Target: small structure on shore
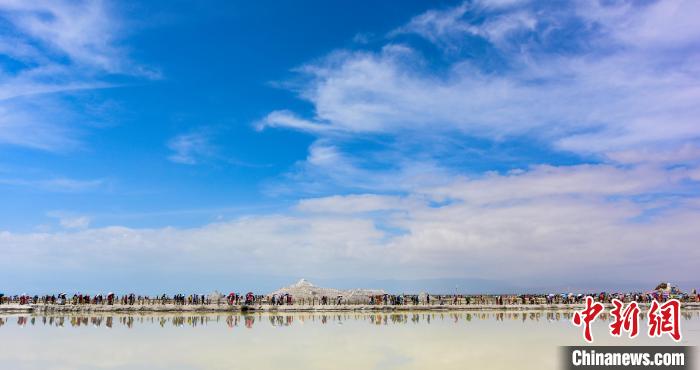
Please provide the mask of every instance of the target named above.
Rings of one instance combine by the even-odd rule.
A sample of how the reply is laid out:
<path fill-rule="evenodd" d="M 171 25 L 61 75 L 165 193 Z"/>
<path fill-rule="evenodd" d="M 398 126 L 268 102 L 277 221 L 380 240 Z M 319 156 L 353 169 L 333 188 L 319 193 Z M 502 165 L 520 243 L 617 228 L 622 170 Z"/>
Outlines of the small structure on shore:
<path fill-rule="evenodd" d="M 682 291 L 677 287 L 668 282 L 663 282 L 658 284 L 654 291 L 649 293 L 656 297 L 662 297 L 664 300 L 669 298 L 682 299 L 688 296 Z"/>
<path fill-rule="evenodd" d="M 225 296 L 217 290 L 214 290 L 212 293 L 208 294 L 207 298 L 212 302 L 218 304 L 224 301 Z"/>
<path fill-rule="evenodd" d="M 659 292 L 664 292 L 670 294 L 683 294 L 683 292 L 677 287 L 668 282 L 663 282 L 659 284 L 658 284 L 655 290 Z"/>

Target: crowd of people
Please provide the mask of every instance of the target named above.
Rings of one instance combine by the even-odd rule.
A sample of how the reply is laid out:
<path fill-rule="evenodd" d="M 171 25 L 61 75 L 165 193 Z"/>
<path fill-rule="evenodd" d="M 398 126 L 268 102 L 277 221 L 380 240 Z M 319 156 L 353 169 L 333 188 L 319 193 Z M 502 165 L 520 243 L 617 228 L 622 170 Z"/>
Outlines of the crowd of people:
<path fill-rule="evenodd" d="M 657 290 L 649 292 L 609 293 L 604 292 L 584 294 L 580 293 L 503 295 L 459 295 L 403 294 L 399 295 L 387 294 L 352 298 L 340 296 L 302 297 L 296 298 L 289 294 L 256 295 L 251 292 L 240 294 L 232 292 L 226 296 L 217 293 L 211 294 L 177 294 L 170 296 L 165 294 L 153 297 L 133 294 L 126 294 L 119 296 L 113 293 L 92 295 L 79 293 L 69 296 L 65 293 L 38 296 L 25 294 L 9 296 L 0 293 L 0 304 L 41 305 L 158 305 L 170 304 L 179 305 L 220 305 L 225 304 L 234 306 L 265 305 L 339 305 L 362 304 L 391 306 L 402 305 L 528 305 L 579 304 L 585 301 L 585 297 L 590 296 L 599 302 L 611 303 L 614 298 L 626 302 L 635 301 L 641 303 L 647 303 L 654 300 L 663 301 L 673 298 L 685 302 L 700 302 L 700 296 L 694 288 L 691 293 Z"/>

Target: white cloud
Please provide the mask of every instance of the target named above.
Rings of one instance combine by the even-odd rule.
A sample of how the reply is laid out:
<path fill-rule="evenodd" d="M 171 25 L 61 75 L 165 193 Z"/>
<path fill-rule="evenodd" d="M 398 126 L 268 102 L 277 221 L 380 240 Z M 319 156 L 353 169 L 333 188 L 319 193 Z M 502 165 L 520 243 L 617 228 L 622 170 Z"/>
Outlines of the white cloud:
<path fill-rule="evenodd" d="M 483 70 L 472 58 L 450 58 L 447 70 L 437 74 L 417 51 L 406 45 L 388 44 L 379 52 L 343 51 L 332 53 L 325 61 L 311 63 L 299 69 L 309 80 L 301 89 L 300 96 L 314 105 L 314 117 L 308 120 L 295 119 L 293 113 L 277 111 L 272 114 L 281 117 L 267 126 L 281 126 L 313 132 L 321 136 L 332 133 L 404 135 L 419 132 L 457 132 L 493 140 L 516 137 L 536 137 L 559 149 L 590 155 L 613 155 L 620 150 L 637 150 L 644 147 L 681 145 L 700 136 L 699 116 L 700 84 L 698 58 L 697 27 L 691 26 L 679 31 L 674 22 L 686 23 L 686 14 L 694 14 L 695 2 L 672 1 L 640 6 L 590 6 L 596 10 L 589 14 L 584 6 L 548 13 L 546 9 L 533 10 L 523 6 L 500 8 L 480 22 L 467 17 L 471 11 L 490 11 L 478 5 L 465 3 L 455 8 L 427 11 L 393 33 L 415 33 L 446 49 L 469 46 L 464 40 L 465 36 L 481 37 L 502 55 L 508 66 L 500 70 Z M 560 52 L 565 45 L 557 44 L 557 35 L 566 31 L 565 19 L 583 22 L 569 44 L 582 43 L 580 50 Z"/>
<path fill-rule="evenodd" d="M 673 35 L 672 21 L 662 16 L 695 9 L 693 3 L 671 2 L 676 8 L 670 14 L 667 5 L 597 7 L 590 15 L 570 14 L 601 33 L 590 33 L 599 49 L 584 48 L 559 54 L 542 50 L 561 24 L 540 25 L 552 17 L 534 17 L 524 4 L 491 2 L 480 5 L 480 11 L 498 11 L 498 15 L 482 23 L 465 19 L 471 5 L 429 12 L 414 18 L 401 32 L 415 32 L 450 52 L 446 69 L 437 74 L 417 49 L 393 41 L 379 51 L 339 51 L 299 69 L 309 79 L 300 87 L 301 97 L 313 103 L 314 112 L 306 118 L 286 110 L 274 110 L 259 122 L 259 128 L 282 127 L 309 132 L 320 137 L 310 146 L 308 156 L 284 178 L 295 187 L 334 195 L 301 200 L 289 214 L 256 215 L 198 227 L 145 229 L 121 227 L 89 228 L 89 220 L 74 219 L 65 224 L 84 228 L 73 231 L 24 233 L 0 232 L 0 270 L 24 274 L 38 266 L 71 267 L 83 272 L 103 266 L 128 265 L 131 274 L 143 279 L 189 279 L 188 274 L 172 274 L 203 266 L 210 275 L 227 277 L 232 273 L 343 277 L 410 278 L 454 276 L 516 281 L 603 279 L 697 280 L 700 201 L 697 196 L 698 166 L 697 147 L 700 87 L 692 43 L 694 28 L 683 35 Z M 412 149 L 383 146 L 381 150 L 354 156 L 343 148 L 346 137 L 411 136 L 439 145 L 454 133 L 502 141 L 512 137 L 533 137 L 560 149 L 607 157 L 606 164 L 561 166 L 537 165 L 517 171 L 466 176 L 433 163 L 432 154 L 403 156 Z M 502 70 L 487 72 L 454 49 L 464 34 L 482 38 L 507 57 L 510 64 Z M 173 162 L 192 164 L 211 153 L 206 135 L 184 134 L 169 142 Z M 65 52 L 79 60 L 108 69 L 100 60 L 80 57 L 90 44 Z M 543 44 L 515 37 L 521 31 L 541 35 Z M 364 194 L 336 195 L 343 185 Z M 653 24 L 660 34 L 644 35 L 644 24 Z M 17 52 L 17 58 L 34 53 L 29 47 Z"/>
<path fill-rule="evenodd" d="M 403 197 L 372 194 L 359 194 L 357 195 L 349 195 L 343 196 L 337 195 L 319 198 L 302 199 L 297 206 L 297 209 L 303 212 L 318 213 L 353 214 L 380 211 L 390 211 L 405 210 L 415 208 L 423 203 L 417 199 L 411 199 Z"/>
<path fill-rule="evenodd" d="M 260 121 L 257 123 L 256 127 L 258 130 L 262 130 L 268 127 L 286 127 L 302 131 L 317 132 L 322 132 L 332 128 L 332 127 L 309 121 L 298 117 L 291 112 L 286 110 L 282 110 L 280 111 L 274 111 L 270 113 Z"/>
<path fill-rule="evenodd" d="M 459 182 L 449 187 L 452 202 L 432 206 L 425 198 L 440 199 L 445 193 L 445 189 L 426 189 L 409 197 L 383 196 L 368 194 L 310 199 L 299 202 L 296 215 L 270 215 L 250 216 L 190 229 L 167 228 L 147 229 L 112 227 L 53 233 L 20 233 L 0 232 L 0 243 L 3 247 L 2 270 L 7 271 L 21 265 L 25 271 L 35 264 L 75 268 L 84 272 L 94 267 L 127 263 L 134 276 L 163 276 L 178 280 L 169 273 L 187 270 L 191 266 L 204 266 L 211 276 L 229 276 L 234 265 L 236 274 L 312 275 L 322 277 L 406 278 L 467 277 L 511 281 L 581 280 L 593 275 L 598 279 L 694 280 L 700 255 L 695 243 L 699 239 L 700 203 L 697 198 L 691 198 L 672 208 L 664 207 L 664 203 L 631 201 L 625 196 L 652 193 L 658 184 L 624 180 L 631 173 L 609 167 L 582 166 L 575 169 L 540 168 L 527 172 Z M 569 173 L 563 181 L 558 171 Z M 680 177 L 664 181 L 684 181 Z M 649 212 L 661 208 L 661 213 Z"/>
<path fill-rule="evenodd" d="M 105 181 L 101 179 L 87 180 L 79 180 L 63 177 L 40 181 L 39 184 L 44 187 L 50 189 L 58 189 L 68 191 L 79 191 L 96 188 L 105 184 Z"/>
<path fill-rule="evenodd" d="M 471 8 L 470 4 L 465 2 L 458 6 L 446 9 L 430 10 L 413 18 L 405 25 L 391 32 L 390 35 L 397 35 L 405 33 L 415 33 L 433 42 L 445 46 L 449 46 L 453 37 L 463 36 L 464 33 L 473 33 L 476 28 L 464 22 L 463 23 L 462 18 Z"/>
<path fill-rule="evenodd" d="M 505 8 L 525 4 L 529 2 L 529 0 L 476 0 L 472 3 L 483 8 Z"/>
<path fill-rule="evenodd" d="M 6 38 L 17 47 L 13 49 L 10 56 L 14 58 L 33 61 L 56 62 L 56 55 L 69 58 L 72 64 L 79 65 L 83 68 L 92 68 L 96 71 L 152 77 L 158 77 L 157 72 L 151 71 L 133 63 L 128 57 L 126 50 L 119 45 L 119 41 L 126 32 L 126 26 L 117 16 L 117 9 L 107 2 L 99 0 L 59 1 L 28 1 L 2 0 L 0 7 L 4 12 L 5 19 L 13 25 L 16 36 Z"/>
<path fill-rule="evenodd" d="M 390 34 L 393 39 L 379 51 L 338 51 L 298 69 L 308 79 L 298 88 L 301 96 L 315 108 L 301 126 L 278 121 L 274 126 L 309 131 L 320 138 L 310 147 L 301 178 L 318 186 L 318 182 L 349 183 L 366 186 L 367 194 L 337 195 L 301 200 L 296 208 L 303 218 L 372 219 L 375 229 L 384 233 L 370 250 L 371 258 L 359 266 L 381 266 L 379 271 L 362 269 L 381 276 L 410 277 L 467 276 L 510 281 L 567 281 L 571 279 L 697 280 L 694 270 L 700 255 L 694 244 L 699 235 L 700 212 L 697 189 L 700 160 L 697 151 L 700 134 L 700 86 L 697 37 L 694 25 L 675 34 L 674 18 L 684 26 L 697 5 L 681 1 L 631 5 L 624 2 L 604 6 L 581 2 L 574 8 L 559 7 L 554 11 L 540 3 L 465 3 L 457 7 L 425 12 Z M 442 173 L 434 166 L 423 173 L 434 182 L 407 181 L 402 175 L 417 164 L 372 168 L 364 163 L 365 150 L 358 155 L 343 150 L 345 137 L 412 137 L 441 144 L 450 136 L 483 138 L 496 143 L 516 138 L 599 159 L 603 164 L 537 165 L 504 173 L 460 174 L 458 167 Z M 402 38 L 407 33 L 423 37 L 446 53 L 440 69 Z M 420 147 L 424 155 L 386 145 L 368 156 L 439 158 L 433 146 Z M 478 50 L 470 50 L 476 37 L 488 45 L 504 66 L 489 69 L 480 64 Z"/>
<path fill-rule="evenodd" d="M 481 178 L 458 180 L 446 186 L 431 189 L 430 193 L 439 198 L 454 198 L 474 204 L 486 204 L 506 201 L 525 200 L 542 197 L 573 196 L 621 196 L 644 195 L 673 191 L 681 186 L 681 182 L 691 178 L 692 171 L 684 168 L 673 170 L 664 170 L 663 168 L 642 166 L 630 168 L 618 168 L 608 165 L 583 165 L 558 167 L 542 165 L 535 167 L 528 171 L 514 171 L 504 175 L 488 174 Z"/>
<path fill-rule="evenodd" d="M 58 211 L 47 212 L 47 216 L 57 219 L 59 223 L 63 228 L 70 229 L 85 229 L 89 227 L 91 222 L 91 218 L 87 216 L 81 215 L 77 215 L 70 213 Z"/>
<path fill-rule="evenodd" d="M 608 156 L 616 162 L 637 164 L 640 163 L 664 163 L 669 164 L 698 163 L 700 160 L 700 145 L 692 142 L 687 142 L 681 145 L 674 145 L 666 147 L 661 146 L 653 147 L 641 147 L 637 149 L 623 150 L 609 153 Z"/>
<path fill-rule="evenodd" d="M 115 75 L 156 78 L 159 74 L 132 62 L 125 49 L 119 46 L 120 39 L 125 31 L 115 10 L 102 1 L 26 1 L 4 0 L 0 2 L 0 18 L 5 26 L 0 39 L 0 51 L 5 57 L 18 62 L 19 68 L 0 67 L 0 143 L 51 151 L 62 151 L 74 149 L 79 141 L 80 125 L 75 122 L 91 120 L 84 113 L 85 109 L 76 109 L 74 104 L 60 98 L 71 93 L 110 86 L 105 80 L 106 75 Z M 41 102 L 41 110 L 35 107 L 37 101 Z"/>
<path fill-rule="evenodd" d="M 370 42 L 371 40 L 375 38 L 375 35 L 371 33 L 357 33 L 352 39 L 354 43 L 361 44 L 366 44 Z"/>
<path fill-rule="evenodd" d="M 311 144 L 307 157 L 295 164 L 289 172 L 267 184 L 265 192 L 272 195 L 284 194 L 307 195 L 323 195 L 346 191 L 369 191 L 391 193 L 411 191 L 418 188 L 443 184 L 456 176 L 453 172 L 441 166 L 435 161 L 429 158 L 415 158 L 390 149 L 365 155 L 349 155 L 342 147 L 335 145 L 333 140 L 320 139 Z"/>
<path fill-rule="evenodd" d="M 17 27 L 18 31 L 41 42 L 46 46 L 58 53 L 64 54 L 73 60 L 110 71 L 118 70 L 114 64 L 116 60 L 115 56 L 117 52 L 112 45 L 113 33 L 112 24 L 105 8 L 105 3 L 98 1 L 74 2 L 47 2 L 3 1 L 3 10 L 8 13 L 7 18 Z"/>
<path fill-rule="evenodd" d="M 689 0 L 668 0 L 651 2 L 645 6 L 637 6 L 631 1 L 612 2 L 588 1 L 576 1 L 577 14 L 606 28 L 606 34 L 613 37 L 628 46 L 633 46 L 640 49 L 677 49 L 687 47 L 697 46 L 700 35 L 700 26 L 693 15 L 700 13 L 700 5 L 697 1 Z"/>
<path fill-rule="evenodd" d="M 46 191 L 55 192 L 64 192 L 68 193 L 75 192 L 83 192 L 97 189 L 105 185 L 106 181 L 102 179 L 92 179 L 86 180 L 61 177 L 38 179 L 12 178 L 7 177 L 3 178 L 0 178 L 0 184 L 15 186 L 29 187 Z"/>
<path fill-rule="evenodd" d="M 537 17 L 528 11 L 517 9 L 497 14 L 489 14 L 482 23 L 472 23 L 463 19 L 468 15 L 475 17 L 491 10 L 500 10 L 525 2 L 517 0 L 508 0 L 504 1 L 485 1 L 465 2 L 455 7 L 438 10 L 430 10 L 413 18 L 405 25 L 391 32 L 391 37 L 403 34 L 416 34 L 421 36 L 449 51 L 460 49 L 466 36 L 477 36 L 482 37 L 500 46 L 504 46 L 503 42 L 509 33 L 525 29 L 530 31 L 534 30 L 537 24 Z"/>
<path fill-rule="evenodd" d="M 82 217 L 62 218 L 59 223 L 65 228 L 78 229 L 86 228 L 89 226 L 91 219 L 85 216 L 80 216 Z"/>
<path fill-rule="evenodd" d="M 65 118 L 72 117 L 72 112 L 67 110 L 63 105 L 52 99 L 38 98 L 29 101 L 20 101 L 16 100 L 0 101 L 0 144 L 7 144 L 48 151 L 63 151 L 67 149 L 73 149 L 80 146 L 77 130 L 67 125 L 58 124 L 57 120 L 63 123 Z"/>
<path fill-rule="evenodd" d="M 206 134 L 199 132 L 179 135 L 171 139 L 168 143 L 168 148 L 174 152 L 167 158 L 172 162 L 191 165 L 196 164 L 204 158 L 211 156 L 214 150 L 208 136 Z"/>

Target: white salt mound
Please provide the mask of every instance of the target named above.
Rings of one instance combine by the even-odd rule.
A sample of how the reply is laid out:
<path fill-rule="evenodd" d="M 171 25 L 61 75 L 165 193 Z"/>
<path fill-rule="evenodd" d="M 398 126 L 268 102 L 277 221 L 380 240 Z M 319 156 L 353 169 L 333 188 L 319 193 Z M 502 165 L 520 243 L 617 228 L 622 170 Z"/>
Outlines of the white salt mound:
<path fill-rule="evenodd" d="M 380 289 L 356 289 L 344 290 L 329 288 L 318 287 L 303 278 L 294 284 L 277 290 L 268 294 L 268 296 L 289 294 L 296 298 L 318 298 L 325 296 L 333 298 L 339 296 L 348 299 L 355 297 L 366 297 L 386 294 L 385 291 Z"/>

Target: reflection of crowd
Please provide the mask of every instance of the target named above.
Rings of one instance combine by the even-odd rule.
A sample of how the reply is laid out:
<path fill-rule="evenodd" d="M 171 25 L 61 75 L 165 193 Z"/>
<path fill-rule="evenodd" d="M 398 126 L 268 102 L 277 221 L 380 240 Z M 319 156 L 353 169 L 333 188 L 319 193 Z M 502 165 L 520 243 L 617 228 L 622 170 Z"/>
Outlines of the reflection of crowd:
<path fill-rule="evenodd" d="M 112 328 L 118 325 L 130 329 L 140 325 L 157 325 L 161 327 L 194 328 L 212 325 L 226 325 L 230 330 L 238 327 L 253 328 L 255 324 L 279 327 L 287 327 L 299 323 L 338 324 L 348 321 L 364 322 L 372 325 L 429 324 L 437 322 L 468 323 L 472 321 L 494 320 L 498 321 L 543 322 L 570 321 L 573 315 L 572 311 L 509 311 L 439 312 L 373 313 L 278 314 L 232 315 L 170 315 L 166 316 L 146 315 L 125 315 L 107 316 L 103 315 L 87 316 L 31 316 L 21 315 L 16 318 L 16 325 L 22 327 L 26 326 L 77 327 L 101 327 Z M 685 311 L 680 314 L 686 320 L 700 320 L 700 311 Z M 10 317 L 0 317 L 0 328 L 9 322 Z M 613 319 L 608 313 L 603 313 L 598 317 L 604 321 Z"/>

